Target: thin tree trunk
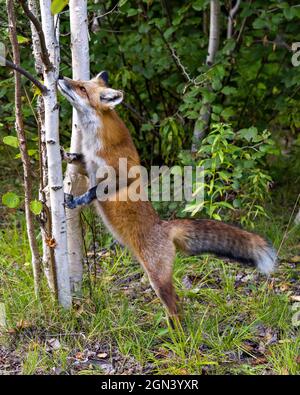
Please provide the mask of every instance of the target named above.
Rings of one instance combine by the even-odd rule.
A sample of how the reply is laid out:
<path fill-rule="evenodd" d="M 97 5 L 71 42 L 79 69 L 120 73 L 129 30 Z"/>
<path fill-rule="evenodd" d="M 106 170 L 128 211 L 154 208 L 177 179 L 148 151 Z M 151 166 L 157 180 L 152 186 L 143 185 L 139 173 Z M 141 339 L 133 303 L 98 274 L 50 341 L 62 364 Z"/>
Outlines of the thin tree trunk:
<path fill-rule="evenodd" d="M 295 223 L 296 225 L 300 224 L 300 208 L 295 218 Z"/>
<path fill-rule="evenodd" d="M 87 9 L 87 0 L 70 0 L 69 6 L 70 12 L 70 20 L 71 42 L 73 79 L 90 80 L 89 55 L 88 28 Z M 66 209 L 68 236 L 68 250 L 71 286 L 71 291 L 76 294 L 80 294 L 81 290 L 83 270 L 83 241 L 80 217 L 81 208 L 72 210 Z M 75 195 L 83 194 L 88 189 L 88 178 L 84 175 L 79 173 L 79 167 L 68 163 L 64 183 L 65 192 Z M 81 132 L 77 112 L 73 107 L 73 114 L 72 131 L 70 153 L 81 153 Z"/>
<path fill-rule="evenodd" d="M 219 0 L 211 0 L 210 3 L 210 31 L 209 40 L 208 53 L 206 61 L 207 65 L 211 66 L 214 64 L 215 56 L 217 52 L 219 46 L 220 32 L 220 24 L 219 20 L 220 16 L 220 5 Z"/>
<path fill-rule="evenodd" d="M 47 152 L 48 174 L 51 214 L 52 235 L 48 243 L 54 251 L 56 270 L 58 298 L 60 304 L 66 308 L 70 308 L 72 300 L 71 298 L 67 246 L 66 219 L 64 207 L 64 199 L 63 180 L 59 136 L 59 119 L 58 115 L 59 107 L 57 102 L 56 89 L 56 82 L 58 77 L 59 67 L 59 46 L 55 32 L 54 25 L 54 19 L 50 10 L 51 4 L 51 0 L 40 0 L 40 6 L 42 25 L 45 38 L 45 42 L 53 68 L 44 67 L 44 79 L 45 85 L 48 89 L 48 93 L 44 97 L 45 119 L 45 133 Z"/>
<path fill-rule="evenodd" d="M 227 39 L 228 39 L 232 38 L 233 30 L 233 26 L 234 18 L 239 8 L 241 0 L 236 0 L 236 2 L 234 6 L 231 9 L 229 13 L 227 25 Z"/>
<path fill-rule="evenodd" d="M 209 37 L 208 54 L 206 59 L 206 63 L 210 68 L 214 63 L 216 54 L 219 46 L 220 34 L 220 5 L 219 0 L 210 0 L 210 20 Z M 198 152 L 200 146 L 202 141 L 208 133 L 209 129 L 210 120 L 211 112 L 211 105 L 207 103 L 202 106 L 200 111 L 199 116 L 195 124 L 193 134 L 192 153 Z M 211 85 L 207 85 L 207 89 L 211 89 Z"/>
<path fill-rule="evenodd" d="M 38 34 L 36 29 L 33 23 L 30 20 L 30 24 L 32 36 L 32 46 L 33 54 L 35 62 L 35 70 L 38 76 L 42 76 L 43 74 L 43 63 L 41 57 L 41 48 Z M 35 17 L 38 18 L 39 16 L 37 1 L 38 0 L 28 0 L 28 7 Z"/>
<path fill-rule="evenodd" d="M 27 149 L 27 145 L 22 112 L 21 87 L 21 75 L 16 71 L 14 71 L 15 87 L 15 106 L 16 128 L 19 144 L 20 153 L 23 166 L 24 180 L 25 206 L 25 211 L 27 232 L 32 259 L 32 264 L 34 280 L 34 286 L 36 297 L 39 293 L 40 283 L 40 276 L 41 272 L 40 267 L 40 258 L 38 246 L 36 240 L 34 224 L 34 216 L 30 209 L 30 203 L 32 200 L 32 183 L 31 181 L 32 177 L 30 161 Z M 20 65 L 20 55 L 17 37 L 16 26 L 16 20 L 13 0 L 6 0 L 9 26 L 9 33 L 11 44 L 12 44 L 13 58 L 14 63 L 18 66 Z"/>
<path fill-rule="evenodd" d="M 43 268 L 49 287 L 53 294 L 57 294 L 56 284 L 54 251 L 49 246 L 47 243 L 51 234 L 51 226 L 49 194 L 46 187 L 48 183 L 45 134 L 45 115 L 43 98 L 39 95 L 37 102 L 37 118 L 39 142 L 40 179 L 40 191 L 39 195 L 40 199 L 43 203 L 43 207 L 42 220 L 40 228 L 41 229 L 43 253 L 42 258 L 42 262 Z M 43 64 L 41 56 L 41 49 L 39 37 L 36 28 L 32 22 L 30 22 L 32 37 L 32 47 L 35 64 L 35 69 L 38 76 L 43 76 Z M 37 0 L 28 0 L 28 8 L 37 19 L 39 19 L 39 14 Z"/>

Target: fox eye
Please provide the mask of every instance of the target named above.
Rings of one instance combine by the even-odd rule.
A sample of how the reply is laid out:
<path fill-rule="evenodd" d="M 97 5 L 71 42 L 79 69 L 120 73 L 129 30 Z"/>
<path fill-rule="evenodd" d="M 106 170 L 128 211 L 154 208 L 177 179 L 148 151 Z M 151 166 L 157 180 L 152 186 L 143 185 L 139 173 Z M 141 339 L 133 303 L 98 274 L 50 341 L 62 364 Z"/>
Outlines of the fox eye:
<path fill-rule="evenodd" d="M 86 93 L 86 89 L 82 86 L 81 85 L 80 90 L 81 92 Z"/>

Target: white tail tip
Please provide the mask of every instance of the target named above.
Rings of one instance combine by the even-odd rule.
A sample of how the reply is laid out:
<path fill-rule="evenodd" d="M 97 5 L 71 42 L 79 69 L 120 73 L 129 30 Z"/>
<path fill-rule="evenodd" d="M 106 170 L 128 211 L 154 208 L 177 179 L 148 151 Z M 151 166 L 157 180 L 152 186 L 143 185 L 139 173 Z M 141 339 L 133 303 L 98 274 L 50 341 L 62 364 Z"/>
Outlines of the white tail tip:
<path fill-rule="evenodd" d="M 264 247 L 266 248 L 260 248 L 256 253 L 256 257 L 257 267 L 260 272 L 266 275 L 270 274 L 275 270 L 276 266 L 277 255 L 275 250 L 271 247 L 269 246 Z"/>

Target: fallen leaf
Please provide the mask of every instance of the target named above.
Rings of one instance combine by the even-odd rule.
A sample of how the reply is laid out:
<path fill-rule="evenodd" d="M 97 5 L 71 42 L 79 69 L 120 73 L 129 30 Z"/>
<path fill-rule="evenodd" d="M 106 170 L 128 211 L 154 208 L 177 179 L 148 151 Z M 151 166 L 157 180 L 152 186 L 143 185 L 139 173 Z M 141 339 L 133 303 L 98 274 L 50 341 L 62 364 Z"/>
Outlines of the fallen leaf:
<path fill-rule="evenodd" d="M 103 352 L 98 354 L 97 353 L 97 357 L 101 359 L 105 358 L 109 355 L 105 352 Z"/>
<path fill-rule="evenodd" d="M 18 330 L 20 330 L 25 329 L 31 327 L 31 324 L 29 322 L 22 319 L 16 324 L 17 331 Z"/>
<path fill-rule="evenodd" d="M 45 349 L 48 351 L 55 350 L 57 350 L 61 348 L 61 345 L 58 339 L 54 338 L 50 338 L 52 339 L 47 340 L 47 346 L 49 346 Z"/>
<path fill-rule="evenodd" d="M 280 291 L 284 292 L 284 291 L 288 290 L 288 289 L 290 285 L 291 284 L 285 283 L 280 284 L 280 288 L 279 286 Z"/>
<path fill-rule="evenodd" d="M 58 367 L 54 367 L 53 366 L 52 371 L 55 375 L 61 375 L 63 372 L 62 368 Z"/>
<path fill-rule="evenodd" d="M 85 357 L 84 353 L 80 352 L 77 352 L 75 356 L 76 359 L 79 360 L 84 360 L 85 358 Z"/>
<path fill-rule="evenodd" d="M 300 263 L 300 256 L 299 255 L 295 255 L 297 256 L 293 256 L 290 260 L 292 261 L 290 262 L 296 263 Z"/>
<path fill-rule="evenodd" d="M 300 302 L 300 295 L 291 295 L 290 298 L 290 300 Z"/>
<path fill-rule="evenodd" d="M 77 317 L 78 317 L 84 312 L 84 308 L 83 305 L 80 305 L 78 309 L 76 310 L 75 315 Z"/>
<path fill-rule="evenodd" d="M 161 347 L 160 347 L 156 353 L 156 355 L 155 353 L 156 358 L 161 359 L 169 358 L 170 357 L 172 353 L 169 351 Z"/>
<path fill-rule="evenodd" d="M 192 287 L 192 282 L 189 276 L 184 276 L 182 280 L 182 283 L 185 289 L 191 289 Z"/>
<path fill-rule="evenodd" d="M 258 365 L 265 364 L 267 363 L 267 359 L 264 357 L 259 357 L 257 358 L 256 358 L 251 361 L 251 365 L 255 365 L 254 366 Z"/>

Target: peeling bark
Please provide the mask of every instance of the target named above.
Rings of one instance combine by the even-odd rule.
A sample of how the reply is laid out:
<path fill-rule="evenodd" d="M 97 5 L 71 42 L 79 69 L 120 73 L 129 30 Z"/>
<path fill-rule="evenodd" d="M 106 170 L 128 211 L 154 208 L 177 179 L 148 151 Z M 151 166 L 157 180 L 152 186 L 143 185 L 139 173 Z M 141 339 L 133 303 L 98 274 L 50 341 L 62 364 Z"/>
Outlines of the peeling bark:
<path fill-rule="evenodd" d="M 49 194 L 45 188 L 48 183 L 48 179 L 45 136 L 45 114 L 43 98 L 39 95 L 37 102 L 37 120 L 39 143 L 39 167 L 40 179 L 39 198 L 43 203 L 43 210 L 41 216 L 41 223 L 42 247 L 43 251 L 42 258 L 42 264 L 49 288 L 53 294 L 57 294 L 54 253 L 48 245 L 46 240 L 49 240 L 51 233 L 51 226 Z M 43 62 L 41 56 L 41 49 L 39 37 L 36 28 L 32 22 L 30 22 L 32 41 L 32 48 L 35 65 L 35 70 L 38 76 L 43 76 Z M 39 10 L 37 0 L 28 0 L 28 8 L 35 18 L 39 19 Z"/>
<path fill-rule="evenodd" d="M 70 10 L 70 20 L 71 42 L 73 79 L 90 80 L 89 55 L 88 28 L 87 9 L 87 0 L 70 0 L 69 6 Z M 73 293 L 80 294 L 81 290 L 83 270 L 83 241 L 80 217 L 81 208 L 72 210 L 66 209 L 68 236 L 68 249 L 71 289 Z M 87 191 L 88 185 L 88 180 L 86 176 L 80 173 L 79 166 L 72 164 L 68 164 L 65 177 L 64 184 L 65 192 L 75 195 L 80 195 Z M 73 114 L 72 131 L 70 152 L 75 153 L 81 153 L 81 132 L 77 112 L 73 107 Z"/>
<path fill-rule="evenodd" d="M 64 308 L 70 308 L 72 300 L 70 289 L 70 283 L 68 262 L 67 241 L 67 230 L 66 217 L 64 207 L 64 199 L 63 180 L 59 136 L 59 108 L 56 93 L 56 83 L 59 72 L 59 46 L 54 27 L 54 19 L 50 10 L 51 4 L 51 0 L 40 0 L 40 7 L 42 26 L 45 38 L 45 43 L 53 68 L 44 67 L 44 79 L 45 85 L 48 89 L 48 93 L 43 96 L 44 100 L 45 118 L 45 136 L 47 152 L 48 178 L 48 183 L 51 211 L 51 239 L 46 242 L 54 251 L 57 282 L 58 301 Z"/>

